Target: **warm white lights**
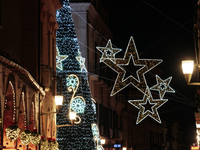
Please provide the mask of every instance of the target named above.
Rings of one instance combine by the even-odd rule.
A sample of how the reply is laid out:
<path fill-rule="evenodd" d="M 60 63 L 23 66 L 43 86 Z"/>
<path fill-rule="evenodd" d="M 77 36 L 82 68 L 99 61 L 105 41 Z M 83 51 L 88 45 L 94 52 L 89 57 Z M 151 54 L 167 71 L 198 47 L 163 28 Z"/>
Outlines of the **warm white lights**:
<path fill-rule="evenodd" d="M 105 144 L 106 140 L 105 139 L 101 139 L 101 144 Z"/>
<path fill-rule="evenodd" d="M 62 105 L 63 101 L 63 96 L 61 95 L 56 95 L 55 97 L 55 101 L 56 105 Z"/>
<path fill-rule="evenodd" d="M 196 128 L 200 128 L 200 124 L 196 124 Z"/>
<path fill-rule="evenodd" d="M 69 116 L 70 114 L 70 120 L 75 120 L 76 118 L 76 112 L 70 112 Z"/>
<path fill-rule="evenodd" d="M 183 74 L 192 74 L 193 72 L 194 65 L 194 61 L 192 60 L 185 60 L 183 61 L 182 62 L 182 66 Z"/>
<path fill-rule="evenodd" d="M 127 150 L 127 148 L 125 147 L 123 147 L 122 150 Z"/>

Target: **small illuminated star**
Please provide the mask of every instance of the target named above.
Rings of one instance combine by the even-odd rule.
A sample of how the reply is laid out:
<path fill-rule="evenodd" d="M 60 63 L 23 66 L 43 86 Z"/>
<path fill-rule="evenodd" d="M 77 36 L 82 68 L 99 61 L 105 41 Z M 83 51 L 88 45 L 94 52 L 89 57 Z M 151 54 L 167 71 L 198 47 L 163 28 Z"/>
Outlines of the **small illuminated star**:
<path fill-rule="evenodd" d="M 128 102 L 134 106 L 135 107 L 139 109 L 139 111 L 137 119 L 136 124 L 138 124 L 147 117 L 149 116 L 153 119 L 159 123 L 161 123 L 161 122 L 157 109 L 162 106 L 162 105 L 168 101 L 167 99 L 157 99 L 153 100 L 152 96 L 149 89 L 148 87 L 144 95 L 143 100 L 129 100 Z M 145 110 L 145 107 L 142 105 L 147 105 L 149 103 L 151 106 L 151 110 Z"/>
<path fill-rule="evenodd" d="M 168 92 L 175 93 L 175 92 L 169 85 L 171 81 L 172 77 L 170 77 L 163 81 L 157 74 L 156 76 L 157 84 L 150 88 L 151 90 L 155 90 L 159 91 L 160 96 L 161 100 L 164 96 L 166 92 Z"/>
<path fill-rule="evenodd" d="M 84 59 L 81 55 L 81 53 L 78 49 L 78 56 L 76 58 L 79 62 L 80 63 L 81 71 L 82 73 L 83 69 L 87 72 L 87 70 L 85 64 L 85 57 Z"/>
<path fill-rule="evenodd" d="M 106 59 L 109 59 L 115 63 L 115 54 L 121 51 L 121 49 L 117 48 L 113 48 L 112 45 L 111 40 L 109 40 L 106 46 L 107 47 L 96 47 L 102 54 L 101 59 L 100 57 L 100 62 L 102 62 Z"/>
<path fill-rule="evenodd" d="M 56 47 L 56 67 L 61 70 L 63 70 L 62 61 L 63 61 L 69 56 L 65 55 L 60 55 L 58 47 Z"/>
<path fill-rule="evenodd" d="M 158 59 L 159 60 L 153 59 L 155 60 L 147 59 L 139 59 L 139 57 L 136 48 L 133 38 L 132 36 L 129 41 L 128 46 L 124 55 L 124 57 L 123 59 L 119 58 L 115 58 L 115 63 L 112 59 L 106 58 L 108 59 L 104 59 L 103 63 L 104 63 L 116 72 L 118 73 L 118 75 L 115 81 L 115 83 L 111 93 L 111 96 L 115 95 L 117 93 L 126 87 L 130 84 L 131 84 L 134 86 L 143 93 L 145 93 L 147 87 L 146 80 L 144 74 L 146 73 L 162 62 L 162 60 Z M 126 78 L 125 79 L 126 71 L 123 67 L 124 66 L 128 66 L 131 61 L 131 59 L 132 57 L 133 63 L 136 67 L 140 67 L 137 71 L 137 79 L 135 78 L 131 75 Z M 109 44 L 107 44 L 107 46 L 102 50 L 106 50 Z M 132 73 L 132 70 L 128 70 L 131 71 Z"/>

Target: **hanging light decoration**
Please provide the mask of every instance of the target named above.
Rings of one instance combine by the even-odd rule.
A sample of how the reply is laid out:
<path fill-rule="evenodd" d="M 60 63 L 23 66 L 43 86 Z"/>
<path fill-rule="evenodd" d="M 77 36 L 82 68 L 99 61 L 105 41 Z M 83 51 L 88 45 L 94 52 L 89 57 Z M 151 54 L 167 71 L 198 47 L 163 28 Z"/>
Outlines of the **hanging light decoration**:
<path fill-rule="evenodd" d="M 40 143 L 41 139 L 41 135 L 38 133 L 37 132 L 35 129 L 32 133 L 31 131 L 30 140 L 30 142 L 34 145 L 38 145 Z"/>
<path fill-rule="evenodd" d="M 17 139 L 20 132 L 20 130 L 16 124 L 16 122 L 13 123 L 13 124 L 6 128 L 6 134 L 7 138 L 11 140 L 12 141 Z"/>
<path fill-rule="evenodd" d="M 23 145 L 28 145 L 30 142 L 30 138 L 31 134 L 30 130 L 26 129 L 20 134 L 19 138 L 21 141 Z"/>
<path fill-rule="evenodd" d="M 51 141 L 51 147 L 48 149 L 55 150 L 59 150 L 58 147 L 58 142 L 53 138 Z"/>
<path fill-rule="evenodd" d="M 47 148 L 47 144 L 45 138 L 44 140 L 44 136 L 41 136 L 41 143 L 40 141 L 41 146 L 41 150 L 46 150 Z"/>
<path fill-rule="evenodd" d="M 41 141 L 41 149 L 44 150 L 59 150 L 58 147 L 58 142 L 53 138 L 54 139 L 49 138 L 48 139 L 43 141 L 42 143 Z"/>

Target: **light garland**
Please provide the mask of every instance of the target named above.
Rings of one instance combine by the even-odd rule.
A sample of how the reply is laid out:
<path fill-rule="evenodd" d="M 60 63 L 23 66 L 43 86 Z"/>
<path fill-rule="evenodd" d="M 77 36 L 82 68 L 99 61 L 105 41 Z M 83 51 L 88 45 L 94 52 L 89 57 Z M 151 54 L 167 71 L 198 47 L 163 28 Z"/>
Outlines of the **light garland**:
<path fill-rule="evenodd" d="M 41 149 L 44 150 L 59 150 L 58 147 L 58 142 L 54 139 L 48 138 L 48 139 L 42 142 L 41 145 Z"/>
<path fill-rule="evenodd" d="M 13 85 L 11 81 L 9 81 L 10 86 L 11 85 L 13 97 L 13 103 L 14 111 L 13 118 L 13 122 L 15 122 L 16 111 L 16 107 L 15 104 L 16 106 L 15 94 Z"/>
<path fill-rule="evenodd" d="M 41 141 L 40 142 L 41 146 L 41 150 L 46 150 L 47 148 L 46 139 L 45 141 L 44 136 L 41 136 Z"/>
<path fill-rule="evenodd" d="M 23 107 L 24 111 L 23 109 L 24 117 L 24 125 L 26 125 L 26 119 L 27 121 L 26 114 L 26 109 L 25 104 L 25 100 L 24 96 L 25 96 L 24 92 L 22 92 L 22 101 Z"/>
<path fill-rule="evenodd" d="M 40 143 L 41 139 L 41 135 L 39 133 L 35 132 L 31 132 L 30 138 L 30 142 L 34 145 L 38 145 Z"/>
<path fill-rule="evenodd" d="M 52 139 L 51 142 L 51 147 L 48 148 L 51 150 L 59 150 L 58 147 L 58 142 L 54 139 Z"/>
<path fill-rule="evenodd" d="M 26 129 L 27 130 L 25 130 L 20 134 L 19 138 L 21 141 L 23 145 L 28 145 L 30 143 L 30 139 L 31 133 L 30 131 Z"/>
<path fill-rule="evenodd" d="M 7 138 L 11 140 L 12 141 L 17 139 L 20 132 L 20 130 L 16 124 L 12 124 L 14 125 L 10 125 L 10 126 L 6 128 L 6 134 Z"/>

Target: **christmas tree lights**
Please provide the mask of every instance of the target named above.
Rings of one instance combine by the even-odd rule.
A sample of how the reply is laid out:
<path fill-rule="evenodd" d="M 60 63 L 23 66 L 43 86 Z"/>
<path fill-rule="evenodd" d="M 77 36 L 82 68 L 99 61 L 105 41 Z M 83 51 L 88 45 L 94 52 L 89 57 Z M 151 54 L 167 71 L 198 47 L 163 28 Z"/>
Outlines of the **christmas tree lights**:
<path fill-rule="evenodd" d="M 57 48 L 59 51 L 57 61 L 59 57 L 61 58 L 57 62 L 57 75 L 60 80 L 57 80 L 57 91 L 61 91 L 64 97 L 63 105 L 62 105 L 58 114 L 57 115 L 57 125 L 63 125 L 72 124 L 68 114 L 72 111 L 76 112 L 76 119 L 74 122 L 73 126 L 66 126 L 57 128 L 57 141 L 59 145 L 59 149 L 66 150 L 99 150 L 103 149 L 100 142 L 100 137 L 93 134 L 94 129 L 92 125 L 96 123 L 96 128 L 98 128 L 96 115 L 95 105 L 91 97 L 90 89 L 88 83 L 87 75 L 86 74 L 87 70 L 85 66 L 85 59 L 81 56 L 77 39 L 74 25 L 68 0 L 63 0 L 63 8 L 57 11 L 57 21 L 59 25 L 57 32 Z M 99 138 L 97 141 L 95 137 Z"/>

